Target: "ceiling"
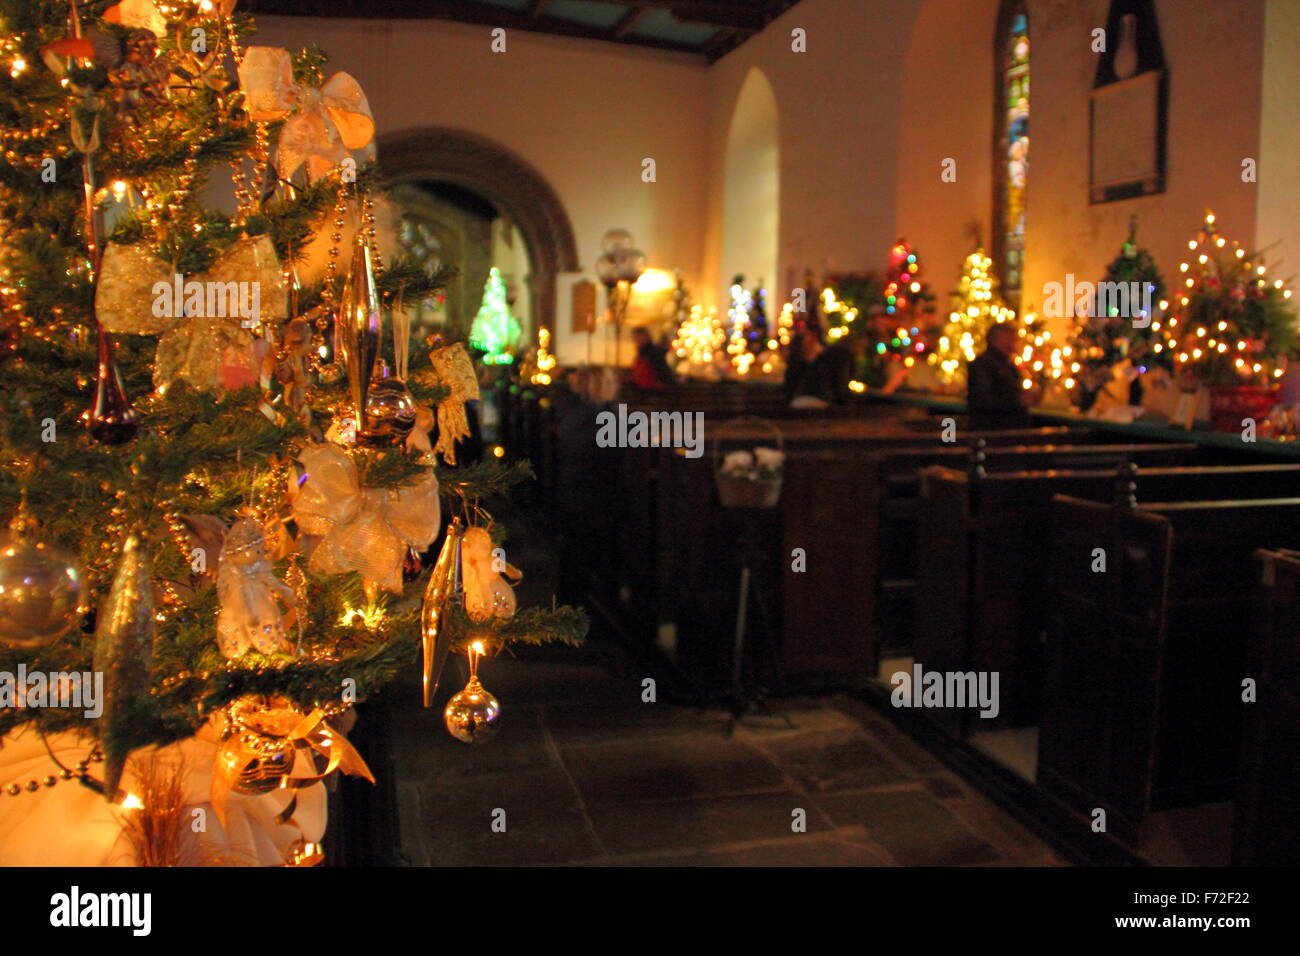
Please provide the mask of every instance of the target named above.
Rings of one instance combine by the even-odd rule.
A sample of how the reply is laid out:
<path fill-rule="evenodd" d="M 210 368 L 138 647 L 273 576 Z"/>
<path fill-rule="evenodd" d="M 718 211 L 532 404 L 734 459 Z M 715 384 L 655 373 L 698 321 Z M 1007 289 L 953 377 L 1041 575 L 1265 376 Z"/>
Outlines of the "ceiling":
<path fill-rule="evenodd" d="M 629 0 L 620 3 L 607 0 L 246 0 L 240 7 L 253 14 L 376 19 L 440 19 L 697 54 L 712 62 L 744 42 L 799 0 Z"/>

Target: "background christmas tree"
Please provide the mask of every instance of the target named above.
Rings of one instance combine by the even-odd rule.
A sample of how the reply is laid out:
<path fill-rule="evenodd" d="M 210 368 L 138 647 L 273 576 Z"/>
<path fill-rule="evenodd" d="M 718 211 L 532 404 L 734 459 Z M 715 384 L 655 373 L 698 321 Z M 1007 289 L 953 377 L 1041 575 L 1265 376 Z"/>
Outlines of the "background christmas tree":
<path fill-rule="evenodd" d="M 342 74 L 325 80 L 323 54 L 244 46 L 253 24 L 221 2 L 0 1 L 0 302 L 6 327 L 0 362 L 0 512 L 15 528 L 0 558 L 0 578 L 11 585 L 0 599 L 0 672 L 107 672 L 105 718 L 88 722 L 78 710 L 26 707 L 0 709 L 0 735 L 27 724 L 42 732 L 92 735 L 106 758 L 103 781 L 80 766 L 76 775 L 111 798 L 129 751 L 190 736 L 216 713 L 232 720 L 273 700 L 301 714 L 342 710 L 340 687 L 363 699 L 418 656 L 480 646 L 490 655 L 511 642 L 580 641 L 587 625 L 582 613 L 565 607 L 514 611 L 512 593 L 469 558 L 503 535 L 481 504 L 530 474 L 525 463 L 434 464 L 426 432 L 436 424 L 437 450 L 451 463 L 475 379 L 453 348 L 430 351 L 412 340 L 398 303 L 425 296 L 444 282 L 407 262 L 379 259 L 370 170 L 356 165 L 346 143 L 367 139 L 368 113 L 331 113 L 328 134 L 305 145 L 290 135 L 301 115 L 258 105 L 259 72 L 283 70 L 298 88 L 355 83 Z M 260 283 L 262 310 L 256 317 L 197 315 L 188 304 L 160 317 L 154 277 L 200 280 L 222 272 L 236 284 Z M 318 231 L 334 244 L 324 278 L 300 289 L 293 260 Z M 417 558 L 436 551 L 441 511 L 466 523 L 446 537 L 432 580 Z M 213 208 L 208 187 L 221 176 L 233 183 L 234 209 Z M 396 570 L 378 559 L 380 540 L 402 542 Z M 469 584 L 483 585 L 491 603 L 485 615 Z M 330 544 L 334 532 L 351 528 L 359 540 Z M 394 529 L 398 512 L 427 530 Z M 451 573 L 461 532 L 463 579 Z M 367 526 L 325 512 L 361 511 Z"/>
<path fill-rule="evenodd" d="M 966 364 L 983 351 L 987 329 L 994 323 L 1014 320 L 1015 312 L 1005 306 L 997 291 L 998 282 L 992 271 L 992 261 L 981 248 L 976 248 L 965 260 L 957 291 L 953 293 L 949 317 L 927 360 L 934 368 L 936 376 L 944 383 L 964 382 Z"/>
<path fill-rule="evenodd" d="M 494 266 L 490 270 L 484 289 L 482 303 L 471 325 L 470 344 L 484 353 L 483 362 L 492 365 L 512 364 L 522 333 L 520 322 L 511 312 L 505 283 L 498 268 Z"/>
<path fill-rule="evenodd" d="M 1280 378 L 1297 337 L 1296 314 L 1290 303 L 1292 292 L 1285 280 L 1268 276 L 1262 253 L 1249 251 L 1219 235 L 1214 214 L 1208 211 L 1202 226 L 1189 242 L 1190 261 L 1180 264 L 1181 289 L 1170 315 L 1156 333 L 1164 336 L 1163 351 L 1173 354 L 1173 370 L 1187 382 L 1218 386 L 1267 385 Z"/>
<path fill-rule="evenodd" d="M 932 345 L 934 328 L 933 295 L 923 278 L 919 255 L 905 240 L 900 238 L 891 249 L 889 266 L 885 274 L 880 303 L 869 318 L 870 338 L 868 377 L 866 384 L 881 387 L 900 369 L 913 367 Z"/>
<path fill-rule="evenodd" d="M 1151 321 L 1144 327 L 1135 326 L 1133 317 L 1120 317 L 1116 307 L 1109 308 L 1113 314 L 1076 317 L 1074 329 L 1070 340 L 1071 358 L 1078 386 L 1073 393 L 1075 403 L 1085 410 L 1092 406 L 1099 390 L 1110 382 L 1115 365 L 1127 359 L 1137 367 L 1171 367 L 1171 353 L 1163 347 L 1161 334 L 1163 309 L 1154 307 L 1159 303 L 1167 305 L 1163 280 L 1149 251 L 1138 246 L 1136 241 L 1137 219 L 1135 215 L 1130 221 L 1130 231 L 1117 256 L 1108 265 L 1103 281 L 1126 284 L 1135 283 L 1149 288 L 1154 315 L 1141 317 Z"/>

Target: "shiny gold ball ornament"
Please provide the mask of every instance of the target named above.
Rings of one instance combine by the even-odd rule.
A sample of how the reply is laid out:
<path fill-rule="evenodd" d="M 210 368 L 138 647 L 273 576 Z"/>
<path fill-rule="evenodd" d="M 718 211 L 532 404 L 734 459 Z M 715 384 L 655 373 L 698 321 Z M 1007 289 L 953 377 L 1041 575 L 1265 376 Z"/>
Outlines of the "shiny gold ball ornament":
<path fill-rule="evenodd" d="M 405 383 L 397 378 L 385 378 L 371 384 L 367 396 L 362 428 L 358 430 L 358 440 L 364 445 L 379 447 L 398 445 L 405 441 L 415 424 L 416 410 L 414 401 Z"/>
<path fill-rule="evenodd" d="M 496 698 L 484 688 L 478 678 L 478 663 L 486 648 L 482 640 L 474 640 L 466 649 L 469 665 L 469 681 L 463 690 L 452 696 L 444 709 L 444 722 L 449 733 L 461 742 L 471 744 L 485 743 L 494 737 L 499 729 L 500 705 Z"/>
<path fill-rule="evenodd" d="M 485 689 L 475 674 L 463 690 L 451 697 L 444 711 L 444 722 L 449 733 L 459 741 L 469 744 L 484 743 L 493 738 L 499 729 L 500 705 L 496 698 Z"/>
<path fill-rule="evenodd" d="M 275 749 L 260 749 L 243 734 L 235 733 L 220 744 L 216 759 L 220 773 L 234 792 L 247 795 L 258 795 L 268 793 L 280 787 L 282 781 L 292 770 L 296 752 L 291 744 Z"/>
<path fill-rule="evenodd" d="M 10 533 L 0 546 L 0 644 L 23 649 L 39 647 L 50 643 L 67 633 L 84 615 L 87 590 L 83 573 L 66 553 L 34 538 L 34 526 L 23 504 L 10 526 Z"/>

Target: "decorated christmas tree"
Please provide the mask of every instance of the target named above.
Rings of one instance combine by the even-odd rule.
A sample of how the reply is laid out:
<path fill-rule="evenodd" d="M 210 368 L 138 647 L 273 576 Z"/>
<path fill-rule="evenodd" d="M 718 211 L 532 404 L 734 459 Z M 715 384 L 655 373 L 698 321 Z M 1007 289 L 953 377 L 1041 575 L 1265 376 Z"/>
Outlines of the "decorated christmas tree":
<path fill-rule="evenodd" d="M 882 287 L 879 277 L 873 272 L 856 271 L 826 275 L 819 303 L 827 341 L 836 341 L 855 329 L 861 330 L 859 319 L 879 310 L 883 302 Z"/>
<path fill-rule="evenodd" d="M 884 313 L 889 316 L 896 316 L 899 320 L 920 318 L 931 311 L 934 295 L 924 281 L 918 253 L 901 237 L 890 252 L 890 262 L 885 277 L 884 296 Z"/>
<path fill-rule="evenodd" d="M 729 303 L 726 324 L 726 350 L 735 373 L 742 376 L 747 374 L 754 361 L 754 354 L 750 351 L 751 340 L 753 297 L 744 287 L 744 276 L 736 275 L 729 289 Z"/>
<path fill-rule="evenodd" d="M 1179 264 L 1182 285 L 1168 319 L 1155 331 L 1164 337 L 1151 348 L 1171 351 L 1175 373 L 1186 381 L 1214 386 L 1265 386 L 1281 377 L 1296 337 L 1295 312 L 1289 301 L 1293 293 L 1284 280 L 1269 277 L 1262 254 L 1249 251 L 1217 234 L 1215 214 L 1208 211 L 1203 226 L 1188 244 L 1191 261 Z"/>
<path fill-rule="evenodd" d="M 933 296 L 922 277 L 919 256 L 905 240 L 899 239 L 890 251 L 890 264 L 885 276 L 880 304 L 869 318 L 870 360 L 867 385 L 880 386 L 904 370 L 912 368 L 931 346 L 934 331 Z"/>
<path fill-rule="evenodd" d="M 964 381 L 966 364 L 983 351 L 987 329 L 994 323 L 1014 320 L 1016 313 L 1003 304 L 997 290 L 997 280 L 992 271 L 992 261 L 981 248 L 976 248 L 965 260 L 958 290 L 953 293 L 949 318 L 927 359 L 942 382 L 951 384 Z"/>
<path fill-rule="evenodd" d="M 504 281 L 497 267 L 492 267 L 486 281 L 481 305 L 472 323 L 469 337 L 471 346 L 483 352 L 483 361 L 490 365 L 512 364 L 522 333 L 520 322 L 511 312 Z"/>
<path fill-rule="evenodd" d="M 770 337 L 767 309 L 767 293 L 760 280 L 750 293 L 749 328 L 747 334 L 752 352 L 761 352 L 766 349 L 767 341 Z"/>
<path fill-rule="evenodd" d="M 246 45 L 253 25 L 222 2 L 0 0 L 0 303 L 6 332 L 0 359 L 0 512 L 11 531 L 0 553 L 0 673 L 30 675 L 24 685 L 0 680 L 0 780 L 16 839 L 0 847 L 1 862 L 315 863 L 323 824 L 296 811 L 329 771 L 371 775 L 341 732 L 341 715 L 422 655 L 427 706 L 449 654 L 465 653 L 474 664 L 514 641 L 581 641 L 586 619 L 571 608 L 517 609 L 498 527 L 481 505 L 529 474 L 526 463 L 454 463 L 477 382 L 463 345 L 420 348 L 398 303 L 430 294 L 444 278 L 380 256 L 371 169 L 355 160 L 375 131 L 362 90 L 345 72 L 325 77 L 323 54 Z M 489 738 L 498 725 L 498 704 L 475 677 L 444 711 L 448 731 L 466 742 Z M 332 248 L 319 280 L 299 282 L 299 256 L 319 232 Z M 207 186 L 224 176 L 233 186 L 233 207 L 214 208 Z M 212 812 L 200 832 L 190 808 Z"/>
<path fill-rule="evenodd" d="M 1162 309 L 1167 306 L 1164 285 L 1151 253 L 1136 242 L 1137 216 L 1133 216 L 1130 221 L 1130 231 L 1118 254 L 1107 267 L 1103 282 L 1119 284 L 1125 289 L 1143 289 L 1146 293 L 1138 299 L 1151 302 L 1153 308 L 1133 308 L 1129 315 L 1121 316 L 1119 308 L 1112 303 L 1103 310 L 1109 314 L 1102 315 L 1099 301 L 1095 298 L 1089 315 L 1076 316 L 1069 345 L 1071 362 L 1078 386 L 1072 394 L 1076 403 L 1086 411 L 1093 405 L 1099 392 L 1111 384 L 1117 365 L 1130 360 L 1135 369 L 1158 365 L 1167 368 L 1171 366 L 1171 354 L 1162 344 Z"/>

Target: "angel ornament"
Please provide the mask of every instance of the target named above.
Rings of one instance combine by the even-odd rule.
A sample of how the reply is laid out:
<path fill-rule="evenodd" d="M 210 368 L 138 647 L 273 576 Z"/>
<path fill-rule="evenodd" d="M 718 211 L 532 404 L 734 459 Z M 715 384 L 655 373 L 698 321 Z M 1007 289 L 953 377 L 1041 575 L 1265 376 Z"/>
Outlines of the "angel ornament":
<path fill-rule="evenodd" d="M 251 648 L 263 654 L 287 651 L 286 616 L 290 624 L 297 616 L 294 590 L 273 576 L 264 530 L 255 519 L 243 518 L 235 523 L 226 535 L 217 572 L 217 588 L 220 608 L 217 621 L 218 647 L 229 660 L 239 658 Z"/>
<path fill-rule="evenodd" d="M 466 614 L 474 621 L 484 621 L 494 617 L 503 618 L 514 616 L 516 608 L 516 597 L 512 587 L 501 575 L 502 570 L 516 584 L 522 577 L 522 572 L 505 562 L 500 551 L 495 551 L 489 534 L 483 527 L 471 527 L 465 531 L 461 544 L 461 566 Z"/>

